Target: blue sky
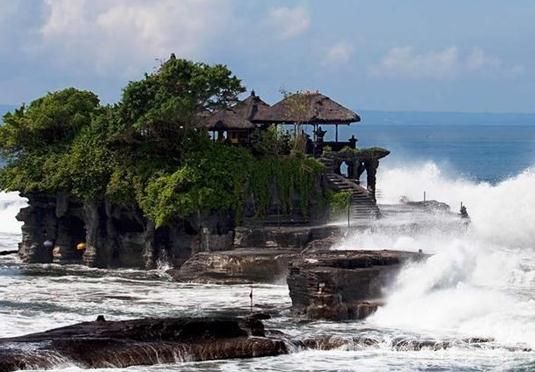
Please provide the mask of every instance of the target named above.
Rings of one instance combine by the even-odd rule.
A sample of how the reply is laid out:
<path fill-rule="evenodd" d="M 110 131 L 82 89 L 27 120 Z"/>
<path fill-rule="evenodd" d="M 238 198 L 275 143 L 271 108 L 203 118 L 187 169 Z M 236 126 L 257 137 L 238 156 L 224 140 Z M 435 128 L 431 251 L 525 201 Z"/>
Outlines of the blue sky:
<path fill-rule="evenodd" d="M 140 78 L 173 52 L 182 57 L 227 65 L 251 88 L 273 104 L 280 96 L 279 90 L 320 90 L 354 109 L 488 112 L 535 112 L 535 21 L 535 0 L 330 0 L 272 1 L 230 0 L 1 0 L 0 5 L 0 104 L 21 104 L 50 91 L 72 86 L 95 91 L 105 103 L 117 101 L 126 82 Z"/>

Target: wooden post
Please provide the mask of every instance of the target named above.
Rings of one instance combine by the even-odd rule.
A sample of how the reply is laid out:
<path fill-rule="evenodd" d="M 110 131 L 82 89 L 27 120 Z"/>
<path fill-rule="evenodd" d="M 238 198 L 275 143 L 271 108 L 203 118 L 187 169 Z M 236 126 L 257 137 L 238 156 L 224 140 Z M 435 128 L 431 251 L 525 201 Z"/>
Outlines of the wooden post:
<path fill-rule="evenodd" d="M 348 207 L 347 220 L 348 230 L 348 234 L 349 232 L 350 226 L 351 210 L 351 196 L 348 197 L 348 203 L 347 201 Z"/>
<path fill-rule="evenodd" d="M 253 313 L 253 309 L 254 305 L 253 298 L 254 294 L 253 296 L 253 284 L 251 284 L 250 289 L 250 295 L 249 293 L 250 300 L 250 312 Z"/>
<path fill-rule="evenodd" d="M 338 142 L 338 124 L 335 125 L 336 130 L 335 141 Z"/>

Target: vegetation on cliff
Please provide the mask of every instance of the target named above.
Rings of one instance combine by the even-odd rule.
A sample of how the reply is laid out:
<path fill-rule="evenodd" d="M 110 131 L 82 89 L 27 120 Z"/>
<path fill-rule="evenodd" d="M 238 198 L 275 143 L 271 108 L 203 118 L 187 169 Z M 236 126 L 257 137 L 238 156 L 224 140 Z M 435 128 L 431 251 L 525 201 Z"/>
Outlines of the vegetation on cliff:
<path fill-rule="evenodd" d="M 351 192 L 347 191 L 331 191 L 326 194 L 329 205 L 330 212 L 331 216 L 340 216 L 347 215 L 348 211 L 348 207 L 350 206 L 351 196 Z"/>
<path fill-rule="evenodd" d="M 130 83 L 125 87 L 121 100 L 115 105 L 101 105 L 95 93 L 72 88 L 50 93 L 5 115 L 3 124 L 0 128 L 0 154 L 7 164 L 0 170 L 0 189 L 8 191 L 33 192 L 65 192 L 82 200 L 109 199 L 116 203 L 135 204 L 158 225 L 164 225 L 176 217 L 182 217 L 203 211 L 230 209 L 240 214 L 247 199 L 253 197 L 256 213 L 260 215 L 267 212 L 270 196 L 275 186 L 283 214 L 291 211 L 295 193 L 299 194 L 302 211 L 306 212 L 316 190 L 317 173 L 322 170 L 319 163 L 292 149 L 290 138 L 275 131 L 264 131 L 256 136 L 255 145 L 250 148 L 236 147 L 213 142 L 208 138 L 207 132 L 196 125 L 203 114 L 232 105 L 244 90 L 240 80 L 225 66 L 190 62 L 172 57 L 153 73 L 145 75 L 144 79 Z"/>

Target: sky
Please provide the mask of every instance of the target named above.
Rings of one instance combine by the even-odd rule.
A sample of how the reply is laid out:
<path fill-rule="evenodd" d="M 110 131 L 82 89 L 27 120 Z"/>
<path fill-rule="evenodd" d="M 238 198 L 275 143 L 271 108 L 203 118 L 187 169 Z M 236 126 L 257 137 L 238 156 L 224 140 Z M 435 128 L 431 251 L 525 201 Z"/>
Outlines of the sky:
<path fill-rule="evenodd" d="M 173 52 L 180 57 L 211 63 L 225 63 L 251 89 L 272 104 L 281 98 L 280 90 L 317 90 L 356 110 L 491 112 L 535 113 L 535 1 L 523 0 L 276 0 L 0 0 L 0 104 L 18 105 L 52 91 L 71 86 L 96 92 L 104 103 L 117 102 L 127 81 L 140 79 Z"/>

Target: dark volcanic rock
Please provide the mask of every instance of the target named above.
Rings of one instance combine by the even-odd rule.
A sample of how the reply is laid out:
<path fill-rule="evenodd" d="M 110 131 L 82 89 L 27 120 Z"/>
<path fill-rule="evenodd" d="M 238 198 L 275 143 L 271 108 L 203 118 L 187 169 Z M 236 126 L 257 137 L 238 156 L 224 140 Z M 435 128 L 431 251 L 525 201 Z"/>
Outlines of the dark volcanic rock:
<path fill-rule="evenodd" d="M 194 254 L 201 251 L 214 251 L 228 249 L 232 246 L 234 224 L 232 215 L 227 211 L 177 220 L 168 226 L 156 228 L 153 223 L 145 218 L 141 210 L 134 205 L 120 205 L 104 200 L 83 202 L 65 194 L 30 193 L 22 195 L 28 199 L 28 207 L 22 209 L 16 218 L 23 222 L 22 231 L 22 241 L 19 245 L 19 253 L 24 262 L 35 263 L 83 263 L 89 266 L 104 267 L 127 267 L 154 268 L 160 260 L 177 268 Z M 85 243 L 86 250 L 76 250 L 78 243 Z"/>
<path fill-rule="evenodd" d="M 18 253 L 18 251 L 16 250 L 8 250 L 6 251 L 0 251 L 0 256 L 13 255 Z"/>
<path fill-rule="evenodd" d="M 321 335 L 310 338 L 292 341 L 296 346 L 304 349 L 325 350 L 331 350 L 341 348 L 348 350 L 361 350 L 367 347 L 374 347 L 382 344 L 383 347 L 388 346 L 391 350 L 400 351 L 423 351 L 421 350 L 436 351 L 445 350 L 454 347 L 459 347 L 491 350 L 494 349 L 504 349 L 517 352 L 532 352 L 531 348 L 519 345 L 515 346 L 505 346 L 494 343 L 494 339 L 490 338 L 482 338 L 444 339 L 423 339 L 405 338 L 401 337 L 392 339 L 388 339 L 365 336 L 340 336 Z"/>
<path fill-rule="evenodd" d="M 327 225 L 318 227 L 312 226 L 282 226 L 240 227 L 236 228 L 234 243 L 235 248 L 270 248 L 293 249 L 304 249 L 310 242 L 326 238 L 330 236 L 342 236 L 341 228 L 337 226 L 331 226 Z"/>
<path fill-rule="evenodd" d="M 53 368 L 63 364 L 74 364 L 83 368 L 125 368 L 130 366 L 221 359 L 275 356 L 288 353 L 288 344 L 294 349 L 311 349 L 328 350 L 340 348 L 360 350 L 367 347 L 374 347 L 380 344 L 388 344 L 392 350 L 406 351 L 433 350 L 441 350 L 456 346 L 489 349 L 502 347 L 489 338 L 476 338 L 441 340 L 405 338 L 384 339 L 379 337 L 362 334 L 342 336 L 318 335 L 309 337 L 294 339 L 276 330 L 265 331 L 262 322 L 254 316 L 246 318 L 225 317 L 209 318 L 182 318 L 142 319 L 123 321 L 101 321 L 88 322 L 19 337 L 0 339 L 0 372 L 5 372 L 23 369 L 36 369 Z M 520 346 L 507 348 L 512 351 L 531 351 L 530 348 Z"/>
<path fill-rule="evenodd" d="M 342 237 L 340 235 L 336 235 L 332 235 L 325 238 L 313 240 L 308 243 L 303 251 L 304 255 L 305 254 L 315 253 L 325 251 L 329 251 L 331 247 L 332 247 L 339 243 Z"/>
<path fill-rule="evenodd" d="M 226 318 L 169 318 L 167 319 L 144 319 L 125 321 L 99 321 L 82 323 L 45 332 L 7 339 L 0 339 L 0 372 L 22 369 L 49 368 L 61 363 L 69 362 L 85 368 L 97 368 L 112 367 L 123 368 L 135 365 L 147 365 L 185 361 L 272 356 L 288 352 L 282 341 L 265 337 L 263 323 L 253 318 L 248 319 Z"/>
<path fill-rule="evenodd" d="M 239 249 L 228 251 L 205 253 L 206 252 L 196 254 L 177 270 L 171 270 L 170 273 L 176 281 L 190 281 L 208 283 L 217 283 L 234 284 L 258 282 L 274 283 L 285 279 L 288 271 L 288 264 L 290 260 L 298 256 L 300 252 L 289 250 L 259 248 L 261 249 Z"/>
<path fill-rule="evenodd" d="M 306 255 L 291 262 L 287 281 L 289 286 L 290 295 L 294 312 L 312 319 L 329 319 L 334 320 L 361 319 L 366 317 L 372 313 L 382 304 L 383 290 L 396 276 L 404 262 L 421 259 L 426 256 L 418 253 L 391 251 L 333 251 Z"/>

